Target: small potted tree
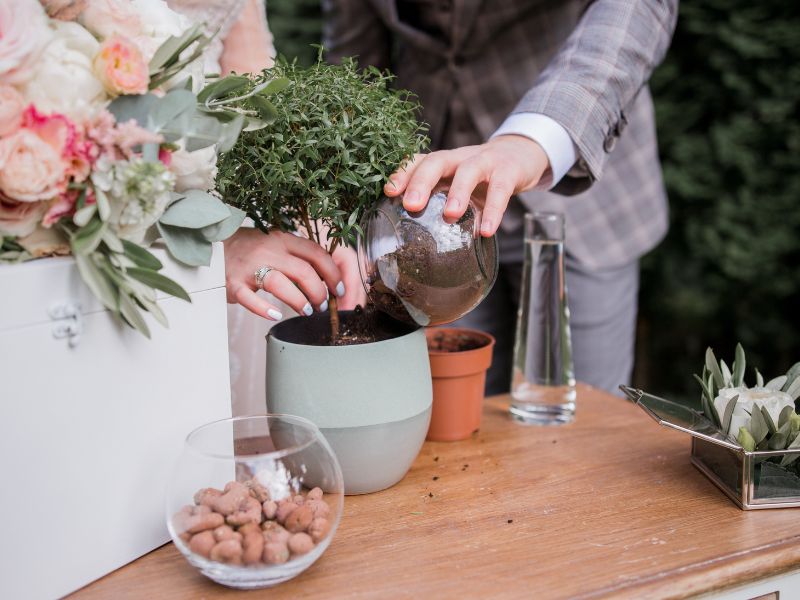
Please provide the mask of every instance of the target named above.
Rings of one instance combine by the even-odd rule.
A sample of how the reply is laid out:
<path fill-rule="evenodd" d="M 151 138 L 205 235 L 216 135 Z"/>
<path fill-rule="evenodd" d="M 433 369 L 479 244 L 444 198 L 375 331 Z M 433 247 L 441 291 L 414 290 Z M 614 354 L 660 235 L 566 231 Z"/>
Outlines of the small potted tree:
<path fill-rule="evenodd" d="M 252 80 L 253 87 L 276 78 L 288 81 L 287 88 L 272 98 L 278 116 L 269 128 L 244 132 L 238 143 L 220 159 L 218 189 L 228 203 L 243 210 L 266 235 L 273 230 L 300 231 L 332 253 L 338 246 L 355 242 L 363 215 L 381 199 L 383 186 L 396 167 L 426 147 L 425 127 L 416 120 L 417 104 L 408 93 L 389 88 L 391 77 L 374 69 L 360 72 L 352 59 L 338 65 L 316 64 L 307 69 L 282 60 Z M 290 319 L 274 327 L 267 339 L 267 405 L 269 412 L 284 412 L 307 417 L 320 427 L 341 461 L 347 493 L 365 493 L 391 486 L 404 476 L 424 440 L 430 417 L 431 383 L 424 331 L 391 319 L 379 313 L 337 310 L 335 295 L 331 294 L 328 313 Z M 258 94 L 242 101 L 258 103 Z"/>

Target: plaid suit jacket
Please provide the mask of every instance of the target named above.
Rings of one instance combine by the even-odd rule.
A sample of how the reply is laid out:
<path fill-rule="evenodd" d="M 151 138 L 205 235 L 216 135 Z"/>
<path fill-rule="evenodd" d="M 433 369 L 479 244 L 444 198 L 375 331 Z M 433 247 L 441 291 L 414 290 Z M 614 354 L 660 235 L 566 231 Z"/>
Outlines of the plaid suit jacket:
<path fill-rule="evenodd" d="M 528 210 L 556 210 L 566 213 L 568 253 L 593 270 L 628 264 L 655 246 L 668 229 L 668 209 L 658 158 L 652 101 L 645 82 L 668 48 L 677 17 L 677 0 L 322 0 L 325 17 L 324 44 L 333 62 L 345 56 L 358 56 L 360 64 L 389 68 L 397 75 L 397 85 L 417 93 L 423 107 L 422 117 L 429 123 L 434 149 L 484 142 L 511 112 L 538 112 L 553 118 L 567 130 L 578 150 L 578 161 L 552 192 L 534 191 L 521 194 L 519 198 Z M 515 219 L 513 206 L 503 221 Z"/>

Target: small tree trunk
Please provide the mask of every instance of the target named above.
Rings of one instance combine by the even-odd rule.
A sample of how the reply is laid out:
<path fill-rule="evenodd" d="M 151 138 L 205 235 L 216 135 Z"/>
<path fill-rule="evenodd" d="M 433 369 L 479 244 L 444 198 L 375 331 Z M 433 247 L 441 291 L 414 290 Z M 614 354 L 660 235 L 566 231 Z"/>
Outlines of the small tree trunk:
<path fill-rule="evenodd" d="M 340 328 L 340 322 L 336 296 L 332 295 L 329 299 L 330 322 L 331 328 L 331 335 L 332 345 L 335 345 L 339 338 Z"/>

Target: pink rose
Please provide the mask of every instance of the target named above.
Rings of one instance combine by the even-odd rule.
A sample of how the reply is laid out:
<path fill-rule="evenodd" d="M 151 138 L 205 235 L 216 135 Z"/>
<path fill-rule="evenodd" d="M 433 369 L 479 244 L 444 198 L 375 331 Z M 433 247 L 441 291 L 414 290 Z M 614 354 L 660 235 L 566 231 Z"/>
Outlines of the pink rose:
<path fill-rule="evenodd" d="M 130 94 L 144 94 L 148 91 L 149 75 L 148 66 L 137 46 L 125 37 L 116 35 L 107 39 L 102 43 L 93 63 L 95 73 L 108 92 L 113 95 Z"/>
<path fill-rule="evenodd" d="M 41 5 L 37 2 L 29 0 L 3 0 L 0 4 L 0 83 L 18 85 L 28 80 L 31 75 L 31 68 L 37 60 L 41 52 L 53 35 L 48 26 L 47 18 Z"/>
<path fill-rule="evenodd" d="M 47 201 L 29 202 L 18 202 L 10 199 L 0 194 L 0 235 L 15 236 L 21 237 L 32 233 L 48 207 Z"/>
<path fill-rule="evenodd" d="M 32 202 L 51 199 L 61 193 L 66 184 L 66 164 L 58 151 L 31 131 L 26 129 L 20 129 L 13 135 L 0 140 L 0 192 L 15 201 Z"/>
<path fill-rule="evenodd" d="M 21 94 L 14 88 L 8 85 L 0 84 L 0 137 L 6 136 L 16 131 L 20 127 L 22 120 L 22 114 L 24 107 L 24 100 Z"/>
<path fill-rule="evenodd" d="M 99 154 L 99 147 L 86 137 L 82 129 L 78 129 L 73 122 L 64 115 L 56 113 L 50 114 L 42 114 L 35 107 L 31 106 L 23 113 L 22 124 L 23 128 L 30 130 L 60 153 L 67 165 L 65 176 L 79 183 L 85 181 L 89 176 L 91 169 Z"/>

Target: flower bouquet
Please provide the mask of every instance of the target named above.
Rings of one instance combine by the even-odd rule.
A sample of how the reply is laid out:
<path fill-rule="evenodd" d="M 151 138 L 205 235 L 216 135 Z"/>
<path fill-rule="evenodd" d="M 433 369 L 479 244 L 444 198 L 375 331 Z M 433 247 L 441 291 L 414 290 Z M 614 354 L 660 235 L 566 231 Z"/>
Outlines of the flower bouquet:
<path fill-rule="evenodd" d="M 627 387 L 622 388 L 627 396 L 663 425 L 689 433 L 692 437 L 692 463 L 744 509 L 800 506 L 800 416 L 797 412 L 796 401 L 800 395 L 800 363 L 794 364 L 787 373 L 765 382 L 762 374 L 755 370 L 756 386 L 751 388 L 745 382 L 746 357 L 742 346 L 737 344 L 734 361 L 730 369 L 724 360 L 717 360 L 712 349 L 707 349 L 702 374 L 695 376 L 702 388 L 699 411 L 682 404 L 673 402 Z"/>
<path fill-rule="evenodd" d="M 166 326 L 166 318 L 156 302 L 156 289 L 189 301 L 182 287 L 159 272 L 163 264 L 145 248 L 160 237 L 175 260 L 190 266 L 209 264 L 212 243 L 229 237 L 241 224 L 245 213 L 222 202 L 213 192 L 217 153 L 231 148 L 242 130 L 263 127 L 277 115 L 267 96 L 280 90 L 282 81 L 269 81 L 247 89 L 246 97 L 235 97 L 236 91 L 245 87 L 249 78 L 234 75 L 223 78 L 204 74 L 202 52 L 210 40 L 200 24 L 193 24 L 169 9 L 162 0 L 45 1 L 5 0 L 0 6 L 0 262 L 14 262 L 46 256 L 72 254 L 83 281 L 104 306 L 128 324 L 149 337 L 144 311 Z"/>

